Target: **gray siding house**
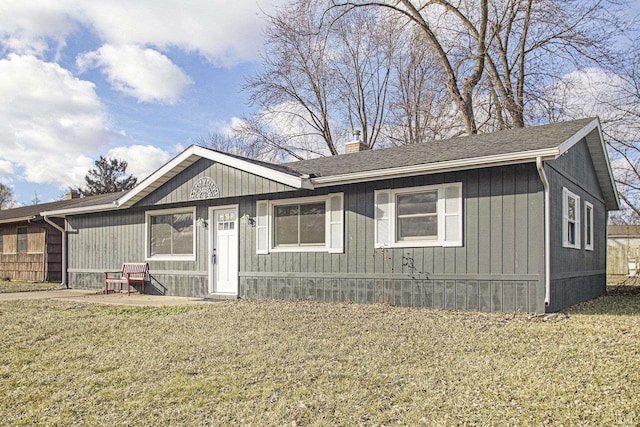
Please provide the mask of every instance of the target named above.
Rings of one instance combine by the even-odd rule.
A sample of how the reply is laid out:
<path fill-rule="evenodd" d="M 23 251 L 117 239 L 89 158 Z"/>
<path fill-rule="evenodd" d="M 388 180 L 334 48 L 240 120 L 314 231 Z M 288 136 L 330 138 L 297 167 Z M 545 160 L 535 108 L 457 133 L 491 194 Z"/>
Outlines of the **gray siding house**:
<path fill-rule="evenodd" d="M 97 202 L 41 213 L 49 218 L 64 218 L 66 227 L 68 284 L 80 288 L 102 289 L 103 271 L 119 269 L 123 262 L 149 262 L 151 277 L 148 293 L 205 297 L 302 299 L 495 312 L 552 312 L 605 293 L 607 211 L 618 209 L 618 199 L 598 119 L 589 119 L 377 150 L 365 151 L 276 165 L 191 146 L 126 193 L 105 196 Z"/>

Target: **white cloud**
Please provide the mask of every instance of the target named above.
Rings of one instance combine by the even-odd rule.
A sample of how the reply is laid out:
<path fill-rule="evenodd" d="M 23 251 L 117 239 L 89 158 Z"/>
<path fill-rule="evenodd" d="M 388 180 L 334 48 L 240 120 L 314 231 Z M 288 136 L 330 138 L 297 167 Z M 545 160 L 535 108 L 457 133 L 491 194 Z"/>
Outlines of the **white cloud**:
<path fill-rule="evenodd" d="M 135 97 L 141 102 L 158 102 L 166 104 L 174 104 L 179 98 L 182 91 L 192 82 L 187 75 L 166 56 L 152 49 L 145 49 L 131 45 L 121 46 L 105 45 L 96 51 L 83 54 L 77 58 L 77 63 L 81 70 L 85 70 L 89 68 L 101 68 L 113 88 L 125 94 Z"/>
<path fill-rule="evenodd" d="M 173 0 L 102 0 L 98 1 L 76 0 L 23 0 L 3 3 L 0 7 L 0 44 L 17 53 L 41 54 L 47 50 L 47 39 L 61 44 L 80 24 L 94 30 L 98 37 L 107 44 L 153 46 L 161 50 L 176 47 L 187 52 L 197 51 L 215 65 L 231 65 L 244 60 L 256 59 L 261 41 L 265 13 L 273 13 L 277 5 L 283 4 L 285 0 L 267 0 L 230 2 L 226 0 L 197 0 L 185 2 L 177 2 Z"/>
<path fill-rule="evenodd" d="M 14 174 L 15 170 L 13 163 L 9 161 L 0 159 L 0 179 L 4 176 L 10 177 L 9 176 Z"/>
<path fill-rule="evenodd" d="M 116 158 L 120 160 L 124 160 L 128 162 L 127 172 L 132 174 L 137 177 L 139 182 L 159 168 L 172 157 L 169 153 L 159 148 L 149 145 L 132 145 L 112 148 L 107 153 L 105 157 L 112 158 Z"/>
<path fill-rule="evenodd" d="M 0 60 L 0 138 L 2 145 L 0 156 L 4 170 L 22 168 L 26 181 L 37 183 L 55 183 L 62 187 L 80 183 L 92 162 L 88 156 L 74 154 L 95 152 L 108 143 L 110 135 L 106 125 L 107 118 L 92 83 L 78 79 L 57 64 L 44 62 L 31 55 L 20 56 L 11 53 L 8 58 Z"/>
<path fill-rule="evenodd" d="M 63 0 L 50 1 L 46 0 L 28 0 L 26 1 L 4 1 L 0 7 L 0 45 L 4 45 L 9 51 L 21 54 L 27 54 L 40 55 L 49 49 L 49 43 L 54 42 L 56 48 L 64 44 L 65 39 L 76 27 L 75 23 L 69 19 L 72 8 L 69 1 Z"/>

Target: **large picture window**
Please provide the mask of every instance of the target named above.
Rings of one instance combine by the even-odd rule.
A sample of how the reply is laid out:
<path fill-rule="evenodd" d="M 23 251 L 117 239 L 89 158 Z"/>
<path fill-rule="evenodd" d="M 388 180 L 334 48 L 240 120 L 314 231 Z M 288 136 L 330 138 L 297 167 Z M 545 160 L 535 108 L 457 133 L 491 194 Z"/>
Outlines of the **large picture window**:
<path fill-rule="evenodd" d="M 335 253 L 343 252 L 343 193 L 336 193 L 323 196 L 271 201 L 257 201 L 256 241 L 257 253 L 262 254 L 281 251 L 323 251 Z"/>
<path fill-rule="evenodd" d="M 411 247 L 434 246 L 462 246 L 462 183 L 452 183 L 439 185 L 399 189 L 379 190 L 375 192 L 375 201 L 376 247 Z"/>
<path fill-rule="evenodd" d="M 160 259 L 194 259 L 195 253 L 194 220 L 195 212 L 192 208 L 191 210 L 147 212 L 147 258 Z"/>
<path fill-rule="evenodd" d="M 563 246 L 570 248 L 580 249 L 581 245 L 580 238 L 580 197 L 570 191 L 566 188 L 563 188 Z"/>
<path fill-rule="evenodd" d="M 325 245 L 325 211 L 326 213 L 325 201 L 313 203 L 295 204 L 274 207 L 274 224 L 275 246 L 292 246 L 321 245 Z"/>

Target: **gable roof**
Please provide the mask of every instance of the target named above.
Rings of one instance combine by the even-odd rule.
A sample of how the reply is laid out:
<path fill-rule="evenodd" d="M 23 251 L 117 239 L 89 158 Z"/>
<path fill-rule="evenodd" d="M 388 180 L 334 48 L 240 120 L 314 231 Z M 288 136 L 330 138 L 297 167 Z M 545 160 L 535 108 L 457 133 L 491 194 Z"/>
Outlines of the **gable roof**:
<path fill-rule="evenodd" d="M 585 138 L 608 209 L 613 210 L 619 209 L 619 200 L 602 135 L 599 121 L 596 117 L 532 127 L 518 128 L 483 134 L 452 138 L 425 143 L 358 152 L 341 155 L 287 163 L 286 166 L 300 174 L 310 175 L 312 184 L 316 187 L 415 175 L 521 163 L 535 162 L 538 157 L 545 161 L 555 159 L 565 153 L 578 142 Z"/>
<path fill-rule="evenodd" d="M 598 180 L 603 192 L 607 209 L 614 210 L 619 208 L 619 202 L 598 118 L 587 118 L 572 121 L 434 141 L 422 144 L 407 145 L 292 162 L 279 165 L 247 158 L 193 145 L 187 148 L 148 177 L 127 193 L 117 193 L 115 198 L 50 210 L 43 213 L 53 216 L 63 216 L 67 214 L 126 208 L 133 205 L 174 177 L 198 160 L 204 158 L 296 188 L 312 189 L 321 187 L 415 175 L 426 174 L 493 166 L 534 162 L 538 159 L 545 161 L 556 159 L 584 138 L 592 158 Z"/>

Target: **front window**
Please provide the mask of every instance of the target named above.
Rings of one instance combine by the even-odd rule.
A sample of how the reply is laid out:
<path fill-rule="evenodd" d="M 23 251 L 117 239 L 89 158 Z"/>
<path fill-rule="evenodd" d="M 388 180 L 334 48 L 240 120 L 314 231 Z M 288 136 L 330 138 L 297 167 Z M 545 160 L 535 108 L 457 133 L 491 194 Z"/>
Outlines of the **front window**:
<path fill-rule="evenodd" d="M 256 202 L 256 254 L 267 254 L 271 252 L 315 252 L 342 253 L 344 249 L 344 211 L 343 206 L 344 200 L 343 193 L 333 193 L 323 196 L 318 196 L 268 201 L 262 200 Z"/>
<path fill-rule="evenodd" d="M 375 247 L 417 247 L 440 246 L 462 246 L 462 183 L 450 183 L 446 184 L 408 188 L 377 190 L 374 197 L 375 241 Z"/>
<path fill-rule="evenodd" d="M 437 211 L 438 197 L 438 191 L 430 191 L 417 193 L 397 195 L 396 199 L 397 213 L 397 241 L 424 240 L 435 240 L 438 236 L 438 215 Z"/>
<path fill-rule="evenodd" d="M 17 230 L 17 252 L 19 253 L 23 253 L 28 251 L 28 238 L 27 227 L 18 227 Z"/>
<path fill-rule="evenodd" d="M 274 222 L 275 246 L 288 246 L 325 245 L 325 201 L 316 203 L 294 204 L 274 207 Z"/>
<path fill-rule="evenodd" d="M 195 244 L 194 233 L 194 213 L 192 209 L 188 211 L 171 211 L 151 212 L 147 213 L 148 241 L 148 258 L 190 258 L 194 256 L 194 248 Z"/>

